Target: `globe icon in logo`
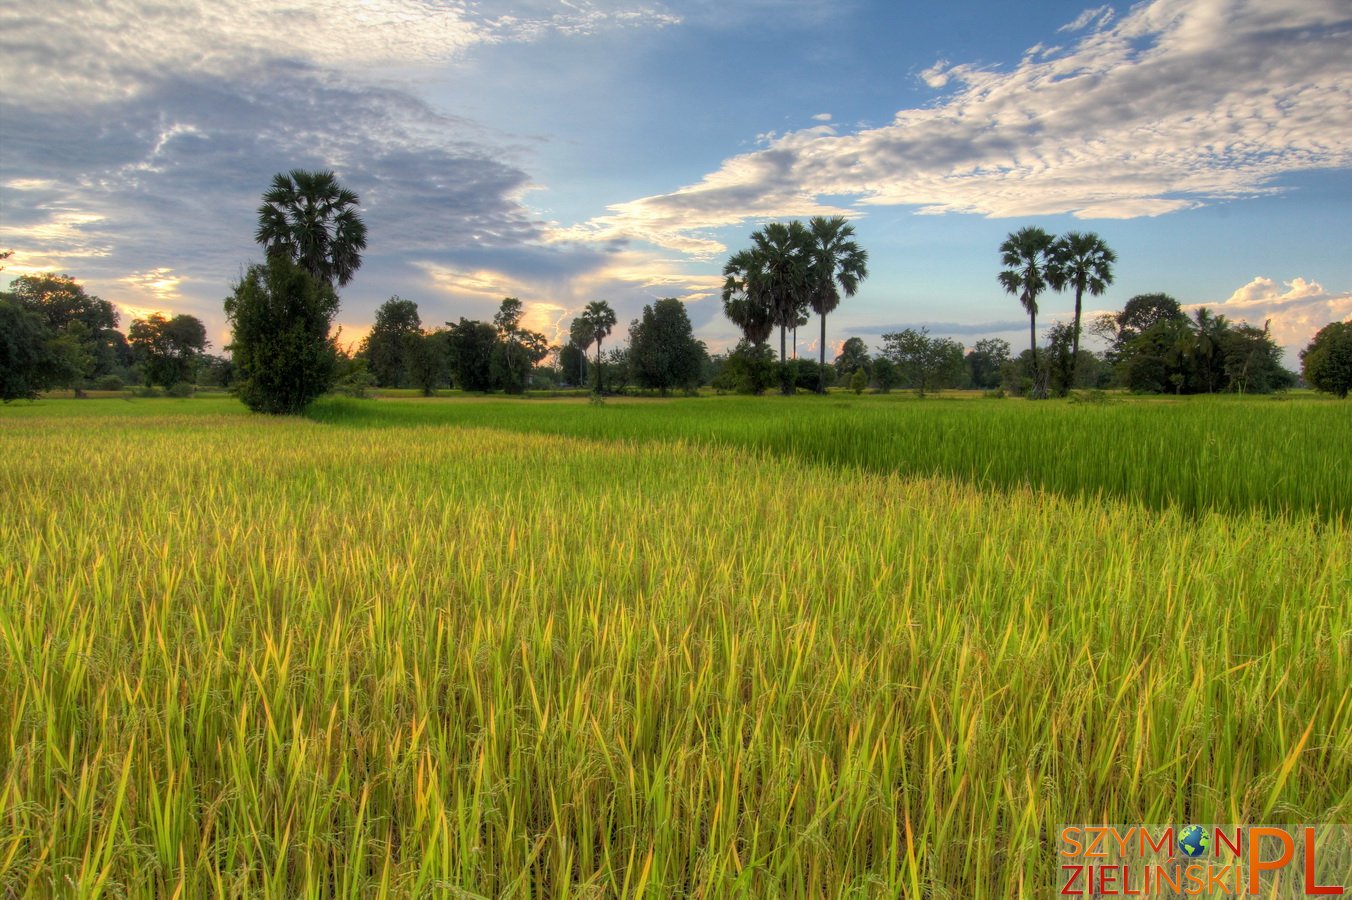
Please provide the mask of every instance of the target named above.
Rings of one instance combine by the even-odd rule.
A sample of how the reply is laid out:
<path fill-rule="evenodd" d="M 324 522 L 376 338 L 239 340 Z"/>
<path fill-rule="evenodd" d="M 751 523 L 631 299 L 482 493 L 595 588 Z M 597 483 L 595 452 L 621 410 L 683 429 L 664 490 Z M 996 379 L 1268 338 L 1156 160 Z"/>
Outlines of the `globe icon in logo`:
<path fill-rule="evenodd" d="M 1210 836 L 1200 825 L 1189 825 L 1179 833 L 1178 846 L 1187 857 L 1194 858 L 1202 856 L 1210 846 L 1211 840 Z"/>

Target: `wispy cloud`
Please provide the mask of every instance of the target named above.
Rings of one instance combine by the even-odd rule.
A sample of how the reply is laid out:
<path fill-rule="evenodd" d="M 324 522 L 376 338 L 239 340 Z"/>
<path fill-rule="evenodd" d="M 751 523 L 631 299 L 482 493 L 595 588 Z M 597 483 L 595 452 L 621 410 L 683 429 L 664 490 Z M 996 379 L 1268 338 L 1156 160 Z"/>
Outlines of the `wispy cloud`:
<path fill-rule="evenodd" d="M 1220 200 L 1277 192 L 1281 175 L 1352 164 L 1352 59 L 1347 52 L 1352 9 L 1337 0 L 1148 0 L 1117 21 L 1107 6 L 1089 11 L 1067 27 L 1081 36 L 1068 48 L 1033 47 L 1011 71 L 998 71 L 942 61 L 919 75 L 927 85 L 952 91 L 930 107 L 900 110 L 890 125 L 843 134 L 824 125 L 775 137 L 765 148 L 731 158 L 697 183 L 666 194 L 613 205 L 576 234 L 640 239 L 693 254 L 714 255 L 724 249 L 709 232 L 742 221 L 846 211 L 822 197 L 852 197 L 858 206 L 901 205 L 926 213 L 977 213 L 991 218 L 1071 213 L 1083 218 L 1126 218 L 1160 215 Z"/>

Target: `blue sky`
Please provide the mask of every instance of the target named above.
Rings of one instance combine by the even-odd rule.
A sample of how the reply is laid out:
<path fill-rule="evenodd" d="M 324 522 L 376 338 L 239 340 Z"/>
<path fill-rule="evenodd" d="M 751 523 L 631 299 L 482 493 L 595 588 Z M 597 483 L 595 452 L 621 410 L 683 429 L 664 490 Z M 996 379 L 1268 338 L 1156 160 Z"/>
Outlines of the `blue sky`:
<path fill-rule="evenodd" d="M 171 6 L 140 1 L 17 0 L 0 9 L 0 249 L 16 250 L 3 276 L 53 270 L 70 273 L 131 316 L 157 309 L 201 316 L 217 349 L 229 341 L 220 302 L 245 265 L 262 257 L 252 238 L 258 201 L 274 173 L 292 168 L 331 168 L 360 196 L 371 239 L 363 268 L 343 293 L 344 340 L 361 337 L 379 304 L 393 294 L 418 302 L 425 325 L 490 315 L 504 295 L 520 296 L 535 327 L 557 336 L 586 301 L 608 299 L 624 324 L 660 296 L 684 298 L 698 335 L 718 350 L 736 339 L 717 298 L 722 263 L 765 220 L 848 214 L 870 256 L 871 278 L 829 321 L 829 344 L 915 325 L 971 343 L 990 335 L 1024 346 L 1028 327 L 1019 304 L 997 286 L 999 241 L 1022 225 L 1097 232 L 1119 253 L 1116 284 L 1089 306 L 1112 311 L 1136 293 L 1160 291 L 1260 325 L 1269 318 L 1279 343 L 1298 350 L 1323 323 L 1352 316 L 1352 9 L 1344 0 L 1161 0 L 1093 6 L 1072 2 L 908 4 L 859 0 L 518 0 L 298 0 L 283 7 L 265 0 L 183 0 Z M 1044 295 L 1040 327 L 1069 316 L 1073 298 Z M 801 332 L 800 352 L 815 355 L 816 323 Z"/>

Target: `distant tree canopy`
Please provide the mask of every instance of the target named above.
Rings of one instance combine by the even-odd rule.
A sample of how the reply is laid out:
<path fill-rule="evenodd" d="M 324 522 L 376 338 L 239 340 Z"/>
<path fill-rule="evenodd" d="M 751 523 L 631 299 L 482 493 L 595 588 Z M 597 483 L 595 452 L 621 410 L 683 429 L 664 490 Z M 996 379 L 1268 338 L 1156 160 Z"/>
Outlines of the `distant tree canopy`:
<path fill-rule="evenodd" d="M 117 330 L 118 314 L 113 304 L 87 293 L 82 285 L 69 276 L 50 273 L 42 275 L 25 275 L 14 279 L 9 292 L 0 293 L 0 301 L 13 305 L 4 314 L 7 323 L 3 366 L 7 366 L 5 399 L 36 396 L 36 392 L 61 386 L 79 391 L 88 380 L 116 372 L 131 363 L 125 337 Z"/>
<path fill-rule="evenodd" d="M 518 298 L 506 297 L 502 302 L 493 319 L 497 334 L 497 342 L 492 352 L 491 365 L 493 384 L 510 394 L 522 394 L 529 386 L 532 368 L 549 354 L 549 344 L 544 335 L 526 328 L 520 323 L 524 313 L 524 305 Z"/>
<path fill-rule="evenodd" d="M 901 384 L 915 389 L 922 397 L 927 392 L 935 392 L 946 387 L 957 387 L 967 375 L 962 345 L 949 339 L 931 337 L 926 328 L 916 329 L 909 328 L 902 331 L 883 335 L 883 354 L 897 369 Z"/>
<path fill-rule="evenodd" d="M 360 345 L 359 353 L 366 358 L 369 371 L 379 387 L 408 387 L 412 382 L 413 355 L 419 352 L 418 343 L 422 335 L 422 325 L 416 302 L 395 295 L 383 303 L 377 310 L 373 326 Z"/>
<path fill-rule="evenodd" d="M 155 313 L 145 319 L 135 319 L 129 330 L 128 338 L 135 357 L 142 365 L 147 384 L 157 384 L 167 388 L 179 383 L 192 383 L 195 379 L 197 366 L 208 344 L 205 325 L 196 317 L 184 313 L 167 320 L 161 313 Z"/>
<path fill-rule="evenodd" d="M 693 337 L 693 330 L 684 304 L 678 298 L 665 298 L 645 307 L 640 319 L 634 321 L 630 329 L 630 363 L 635 381 L 640 387 L 659 390 L 664 395 L 674 389 L 692 390 L 699 385 L 706 355 L 704 345 Z"/>
<path fill-rule="evenodd" d="M 1344 400 L 1352 389 L 1352 322 L 1333 322 L 1323 327 L 1301 353 L 1303 375 L 1307 383 L 1321 391 L 1334 394 Z"/>

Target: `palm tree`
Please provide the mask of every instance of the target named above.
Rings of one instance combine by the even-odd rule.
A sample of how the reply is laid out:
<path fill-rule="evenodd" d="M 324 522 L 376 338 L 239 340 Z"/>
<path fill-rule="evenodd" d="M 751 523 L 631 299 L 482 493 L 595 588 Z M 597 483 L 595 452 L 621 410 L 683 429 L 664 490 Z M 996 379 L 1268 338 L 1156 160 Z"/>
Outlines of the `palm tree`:
<path fill-rule="evenodd" d="M 774 328 L 774 313 L 762 274 L 760 257 L 753 250 L 742 250 L 732 255 L 724 267 L 725 282 L 722 294 L 725 315 L 741 330 L 745 338 L 754 345 L 763 346 Z"/>
<path fill-rule="evenodd" d="M 589 343 L 594 340 L 596 347 L 596 380 L 594 392 L 599 395 L 601 391 L 601 352 L 603 338 L 609 335 L 617 321 L 616 314 L 606 301 L 594 301 L 589 303 L 578 317 L 578 321 L 583 323 L 580 330 L 590 338 Z"/>
<path fill-rule="evenodd" d="M 1074 385 L 1081 332 L 1082 298 L 1086 290 L 1092 296 L 1100 296 L 1113 281 L 1112 265 L 1116 262 L 1116 254 L 1094 233 L 1070 232 L 1056 240 L 1052 250 L 1054 264 L 1049 272 L 1049 278 L 1056 291 L 1072 286 L 1075 291 L 1075 306 L 1070 383 Z"/>
<path fill-rule="evenodd" d="M 1229 323 L 1225 316 L 1213 314 L 1210 310 L 1203 306 L 1194 311 L 1195 324 L 1190 340 L 1189 350 L 1203 372 L 1208 393 L 1214 392 L 1218 374 L 1216 365 L 1224 336 L 1229 327 Z"/>
<path fill-rule="evenodd" d="M 1002 264 L 1009 267 L 999 273 L 999 282 L 1009 294 L 1018 296 L 1021 304 L 1030 316 L 1030 336 L 1033 372 L 1033 397 L 1045 396 L 1045 387 L 1040 376 L 1036 343 L 1037 296 L 1048 286 L 1047 269 L 1053 265 L 1051 252 L 1054 241 L 1052 236 L 1040 228 L 1029 226 L 1009 235 L 999 248 L 1002 255 Z"/>
<path fill-rule="evenodd" d="M 752 252 L 757 255 L 761 282 L 774 315 L 773 322 L 780 330 L 780 363 L 785 364 L 787 331 L 808 302 L 811 243 L 811 235 L 801 222 L 793 221 L 787 225 L 780 223 L 770 223 L 750 235 L 753 245 Z"/>
<path fill-rule="evenodd" d="M 821 332 L 819 348 L 819 376 L 818 393 L 824 393 L 825 350 L 826 342 L 826 316 L 839 306 L 842 291 L 846 297 L 854 297 L 860 281 L 867 277 L 867 253 L 853 240 L 854 230 L 844 217 L 838 216 L 829 219 L 819 216 L 810 220 L 813 277 L 810 298 L 811 307 L 821 319 Z"/>
<path fill-rule="evenodd" d="M 354 208 L 359 202 L 356 194 L 340 186 L 333 171 L 310 172 L 297 169 L 287 174 L 277 173 L 258 210 L 259 222 L 255 240 L 265 247 L 268 255 L 283 255 L 295 261 L 313 277 L 331 285 L 346 286 L 361 264 L 360 252 L 366 248 L 366 227 Z"/>

